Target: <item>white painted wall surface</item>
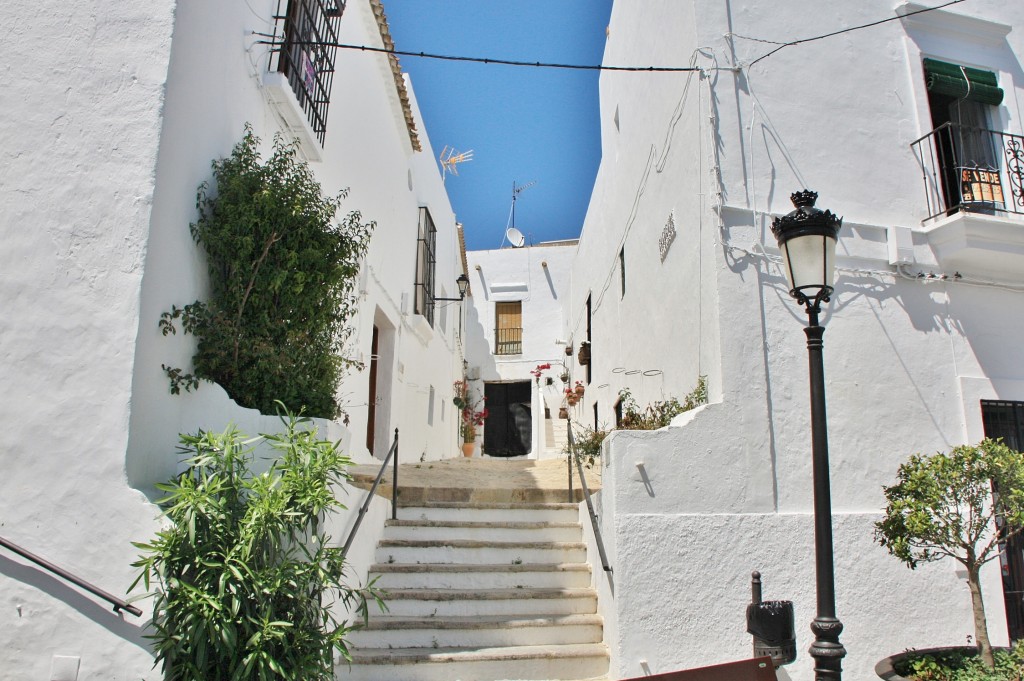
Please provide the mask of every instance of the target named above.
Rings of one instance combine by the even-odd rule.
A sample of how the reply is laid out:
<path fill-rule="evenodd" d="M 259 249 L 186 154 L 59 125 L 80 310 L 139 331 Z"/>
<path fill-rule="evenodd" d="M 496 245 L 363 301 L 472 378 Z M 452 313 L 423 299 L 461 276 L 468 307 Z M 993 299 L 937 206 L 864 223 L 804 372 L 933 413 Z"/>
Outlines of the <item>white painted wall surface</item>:
<path fill-rule="evenodd" d="M 773 47 L 738 35 L 784 42 L 895 15 L 884 2 L 820 5 L 810 15 L 798 4 L 761 6 L 698 2 L 694 5 L 654 1 L 614 4 L 604 63 L 697 65 L 704 73 L 602 75 L 602 162 L 573 270 L 566 332 L 584 338 L 586 298 L 592 298 L 593 374 L 579 417 L 589 425 L 592 404 L 609 421 L 617 390 L 628 387 L 641 405 L 689 392 L 699 374 L 708 376 L 712 404 L 657 433 L 617 433 L 606 445 L 601 517 L 615 573 L 602 596 L 615 677 L 637 676 L 644 658 L 653 673 L 739 658 L 750 652 L 743 614 L 752 569 L 764 573 L 767 597 L 795 600 L 799 656 L 791 678 L 810 678 L 808 624 L 814 612 L 810 448 L 804 314 L 789 297 L 769 228 L 771 217 L 792 211 L 788 195 L 804 187 L 820 192 L 819 205 L 846 217 L 839 245 L 837 292 L 823 317 L 835 536 L 838 617 L 845 623 L 846 677 L 868 679 L 875 661 L 907 647 L 961 643 L 973 631 L 967 587 L 951 562 L 912 572 L 872 543 L 872 524 L 883 509 L 882 485 L 893 483 L 897 466 L 913 451 L 932 452 L 983 437 L 979 399 L 1024 400 L 1024 365 L 1018 345 L 1024 302 L 1024 263 L 1016 236 L 1024 221 L 1016 218 L 954 218 L 924 225 L 925 195 L 910 143 L 931 130 L 920 62 L 925 55 L 994 70 L 1007 94 L 994 119 L 1005 131 L 1020 135 L 1024 8 L 983 1 L 962 10 L 982 23 L 935 12 L 929 29 L 897 22 L 789 48 L 751 67 L 750 63 Z M 985 577 L 989 626 L 996 642 L 1006 642 L 1006 630 L 998 568 L 991 566 Z M 911 228 L 914 263 L 902 273 L 888 262 L 887 233 L 892 226 Z M 971 248 L 948 253 L 956 234 L 973 231 Z M 625 249 L 626 289 L 621 293 L 619 252 Z"/>
<path fill-rule="evenodd" d="M 472 304 L 467 321 L 466 359 L 472 375 L 480 375 L 473 387 L 482 392 L 482 383 L 498 381 L 530 381 L 533 386 L 533 441 L 530 457 L 536 459 L 545 446 L 544 406 L 548 405 L 552 418 L 557 418 L 562 398 L 560 377 L 566 358 L 563 345 L 555 342 L 564 338 L 564 306 L 569 293 L 569 277 L 578 242 L 571 241 L 538 244 L 524 247 L 467 252 Z M 522 354 L 495 355 L 495 302 L 522 302 Z M 551 364 L 551 369 L 544 371 L 539 384 L 530 373 L 541 364 Z M 553 378 L 552 386 L 547 385 L 547 378 Z"/>
<path fill-rule="evenodd" d="M 145 496 L 179 469 L 178 432 L 224 428 L 230 421 L 249 433 L 276 429 L 277 419 L 239 408 L 219 387 L 204 383 L 197 393 L 171 397 L 160 363 L 189 369 L 193 338 L 160 336 L 156 322 L 162 312 L 206 295 L 205 261 L 189 235 L 198 184 L 210 178 L 210 162 L 229 153 L 249 121 L 267 150 L 283 123 L 262 85 L 269 50 L 253 32 L 270 33 L 275 0 L 235 5 L 187 0 L 116 5 L 87 2 L 71 6 L 17 1 L 10 10 L 9 64 L 45 64 L 44 68 L 8 69 L 0 134 L 5 162 L 0 190 L 0 220 L 5 248 L 0 272 L 2 381 L 10 396 L 3 408 L 5 477 L 0 486 L 1 535 L 118 595 L 134 578 L 132 541 L 150 538 L 159 527 L 158 510 Z M 410 310 L 419 206 L 429 206 L 437 228 L 437 295 L 452 295 L 461 265 L 451 210 L 413 99 L 423 152 L 413 152 L 390 69 L 384 56 L 339 51 L 325 148 L 311 164 L 326 193 L 352 189 L 343 211 L 358 209 L 377 224 L 366 265 L 351 354 L 367 362 L 373 321 L 390 321 L 395 330 L 390 365 L 381 370 L 393 387 L 379 411 L 378 455 L 386 452 L 394 427 L 403 429 L 403 455 L 437 458 L 456 454 L 456 432 L 451 410 L 436 408 L 451 399 L 451 383 L 461 365 L 457 312 L 449 309 L 445 327 L 423 331 Z M 80 657 L 79 679 L 159 679 L 142 634 L 146 618 L 116 617 L 106 605 L 4 551 L 0 553 L 0 590 L 3 594 L 0 669 L 13 678 L 49 678 L 52 656 Z M 352 424 L 320 422 L 321 432 L 342 443 L 358 461 L 370 461 L 365 446 L 367 380 L 366 371 L 350 375 L 341 390 Z M 341 24 L 341 42 L 382 44 L 368 1 L 349 2 Z M 362 529 L 352 566 L 364 574 L 384 518 L 378 502 Z M 434 424 L 427 427 L 429 386 L 435 387 Z M 338 520 L 335 540 L 342 541 L 352 513 Z M 363 497 L 360 491 L 345 498 L 352 507 Z"/>
<path fill-rule="evenodd" d="M 0 535 L 119 596 L 133 579 L 131 540 L 150 536 L 158 527 L 155 507 L 124 483 L 124 461 L 139 298 L 170 48 L 174 3 L 155 0 L 129 4 L 18 2 L 4 6 L 9 20 L 0 124 L 3 181 L 0 185 L 0 230 L 3 242 L 0 291 L 4 311 L 0 318 L 0 380 L 5 390 L 2 409 L 4 475 L 0 485 Z M 5 550 L 0 551 L 0 677 L 49 680 L 53 656 L 79 657 L 78 679 L 137 679 L 147 675 L 153 661 L 142 638 L 144 618 L 114 615 L 110 607 Z"/>

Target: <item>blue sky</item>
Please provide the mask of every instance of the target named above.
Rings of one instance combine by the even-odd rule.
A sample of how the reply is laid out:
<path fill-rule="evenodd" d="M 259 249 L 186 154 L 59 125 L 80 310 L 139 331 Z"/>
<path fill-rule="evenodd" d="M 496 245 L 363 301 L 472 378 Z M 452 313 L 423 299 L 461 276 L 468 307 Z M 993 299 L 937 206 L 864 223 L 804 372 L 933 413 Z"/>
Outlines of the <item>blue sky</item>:
<path fill-rule="evenodd" d="M 446 185 L 457 220 L 465 225 L 467 248 L 473 250 L 499 247 L 509 220 L 513 184 L 537 183 L 518 194 L 515 225 L 531 243 L 579 237 L 601 155 L 598 113 L 598 72 L 480 64 L 401 57 L 402 68 L 410 76 L 435 154 L 440 154 L 446 145 L 462 151 L 473 150 L 473 160 L 458 166 L 459 176 L 448 175 Z M 578 64 L 600 64 L 612 0 L 521 0 L 513 3 L 490 0 L 393 0 L 383 3 L 397 50 L 453 55 Z"/>

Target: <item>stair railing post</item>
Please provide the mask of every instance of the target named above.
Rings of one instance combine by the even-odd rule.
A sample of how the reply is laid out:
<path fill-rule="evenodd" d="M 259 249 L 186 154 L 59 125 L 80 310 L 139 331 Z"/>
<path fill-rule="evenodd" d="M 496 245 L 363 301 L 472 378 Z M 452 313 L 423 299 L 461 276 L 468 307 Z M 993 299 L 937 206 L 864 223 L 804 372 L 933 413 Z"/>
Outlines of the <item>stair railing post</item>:
<path fill-rule="evenodd" d="M 398 483 L 399 451 L 398 444 L 399 430 L 396 426 L 395 430 L 394 445 L 393 480 L 392 501 L 392 519 L 397 520 Z"/>

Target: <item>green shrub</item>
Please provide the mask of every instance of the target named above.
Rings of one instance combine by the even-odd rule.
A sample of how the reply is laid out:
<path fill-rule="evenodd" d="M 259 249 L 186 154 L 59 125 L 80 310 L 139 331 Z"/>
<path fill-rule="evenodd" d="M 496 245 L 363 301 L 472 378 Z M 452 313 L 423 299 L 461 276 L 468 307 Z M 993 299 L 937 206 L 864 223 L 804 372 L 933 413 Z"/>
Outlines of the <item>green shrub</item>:
<path fill-rule="evenodd" d="M 990 668 L 985 665 L 980 657 L 955 650 L 926 654 L 912 654 L 893 667 L 899 675 L 919 681 L 1017 681 L 1024 676 L 1024 642 L 1019 642 L 1010 650 L 997 650 L 994 654 L 994 667 Z"/>
<path fill-rule="evenodd" d="M 273 155 L 263 164 L 258 151 L 259 140 L 248 127 L 229 157 L 212 162 L 216 193 L 204 182 L 197 191 L 198 220 L 190 226 L 191 234 L 207 255 L 211 297 L 164 313 L 159 324 L 164 335 L 176 332 L 175 320 L 181 319 L 183 330 L 198 337 L 193 374 L 164 365 L 173 393 L 196 388 L 200 379 L 216 382 L 240 405 L 273 414 L 278 399 L 292 411 L 333 419 L 341 412 L 335 396 L 345 369 L 355 364 L 341 355 L 351 330 L 345 326 L 356 310 L 353 292 L 360 262 L 366 251 L 373 223 L 362 223 L 360 212 L 351 212 L 337 224 L 334 219 L 347 192 L 326 198 L 308 165 L 297 157 L 297 146 L 275 135 Z"/>
<path fill-rule="evenodd" d="M 347 477 L 348 458 L 329 442 L 317 439 L 315 429 L 306 430 L 306 420 L 287 417 L 285 433 L 249 440 L 232 428 L 220 434 L 203 432 L 180 437 L 188 469 L 173 482 L 157 486 L 167 495 L 159 501 L 170 524 L 150 542 L 134 544 L 144 552 L 132 566 L 142 568 L 132 588 L 142 581 L 155 598 L 152 632 L 157 665 L 162 663 L 166 681 L 254 681 L 258 680 L 333 681 L 333 650 L 349 658 L 345 637 L 354 626 L 336 620 L 331 609 L 337 602 L 367 616 L 367 598 L 376 599 L 373 589 L 352 589 L 342 582 L 345 566 L 341 548 L 329 546 L 330 538 L 323 531 L 324 520 L 343 505 L 336 500 L 332 487 Z M 256 475 L 252 470 L 254 444 L 264 439 L 279 454 L 266 473 Z"/>
<path fill-rule="evenodd" d="M 707 389 L 705 376 L 700 376 L 694 389 L 684 397 L 682 401 L 672 396 L 664 401 L 657 401 L 641 409 L 627 388 L 619 391 L 619 399 L 621 403 L 622 415 L 618 428 L 625 430 L 654 430 L 669 425 L 675 416 L 707 403 Z"/>
<path fill-rule="evenodd" d="M 601 447 L 603 442 L 611 431 L 602 429 L 595 429 L 584 427 L 578 430 L 574 430 L 573 434 L 577 455 L 582 462 L 589 467 L 593 466 L 595 461 L 599 460 L 601 453 Z M 562 453 L 569 453 L 568 443 Z"/>

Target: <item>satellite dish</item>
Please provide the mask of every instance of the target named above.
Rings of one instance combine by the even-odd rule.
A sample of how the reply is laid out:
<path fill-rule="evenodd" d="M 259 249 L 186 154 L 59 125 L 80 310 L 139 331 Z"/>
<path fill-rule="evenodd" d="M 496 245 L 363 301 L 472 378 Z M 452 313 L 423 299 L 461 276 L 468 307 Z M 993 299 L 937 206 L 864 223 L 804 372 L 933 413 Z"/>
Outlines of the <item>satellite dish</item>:
<path fill-rule="evenodd" d="M 513 248 L 521 248 L 525 243 L 525 237 L 516 227 L 509 227 L 506 231 L 505 236 Z"/>

